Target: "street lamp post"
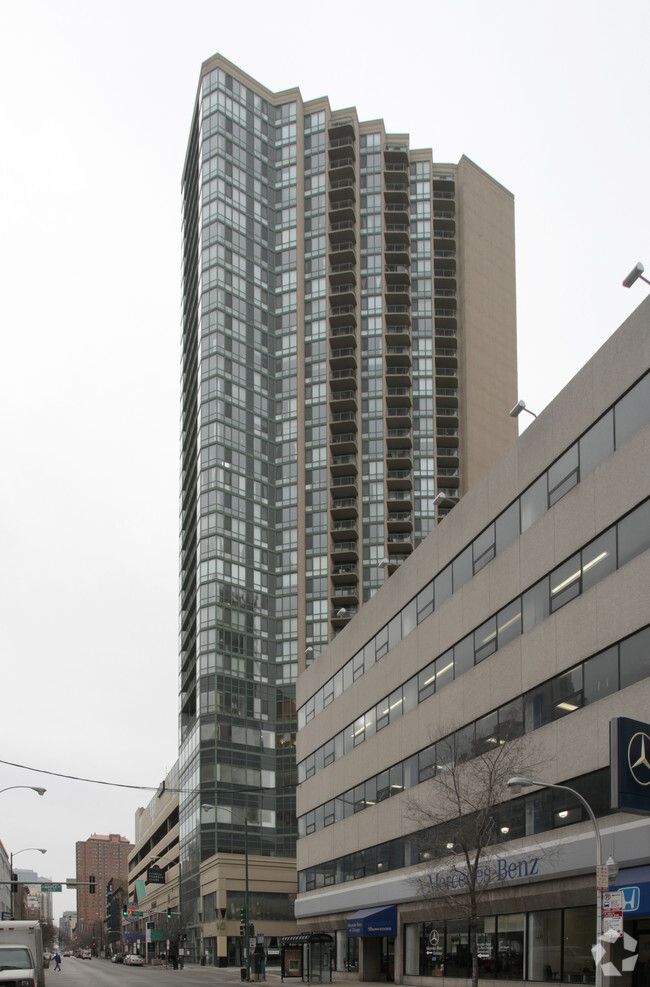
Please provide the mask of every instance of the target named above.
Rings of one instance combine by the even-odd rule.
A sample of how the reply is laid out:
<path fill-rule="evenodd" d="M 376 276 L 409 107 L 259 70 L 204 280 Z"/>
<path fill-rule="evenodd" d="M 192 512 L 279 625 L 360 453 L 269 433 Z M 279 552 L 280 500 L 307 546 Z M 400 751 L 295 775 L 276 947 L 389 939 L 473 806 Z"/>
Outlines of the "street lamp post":
<path fill-rule="evenodd" d="M 581 802 L 587 812 L 593 827 L 596 840 L 596 950 L 600 943 L 602 932 L 602 897 L 604 869 L 607 873 L 606 882 L 608 886 L 610 868 L 615 868 L 616 864 L 612 858 L 608 858 L 605 868 L 603 868 L 602 857 L 602 841 L 600 831 L 596 817 L 591 807 L 584 797 L 576 790 L 566 785 L 556 784 L 516 776 L 508 779 L 507 786 L 516 791 L 526 787 L 535 786 L 569 792 Z M 594 953 L 595 967 L 595 987 L 602 987 L 603 980 L 602 973 L 602 964 L 598 961 L 596 952 Z"/>
<path fill-rule="evenodd" d="M 12 920 L 14 919 L 13 912 L 14 882 L 13 861 L 14 857 L 20 853 L 32 850 L 44 854 L 48 851 L 44 848 L 28 847 L 15 852 L 10 853 L 10 912 Z M 27 786 L 15 786 L 18 787 L 29 787 Z"/>
<path fill-rule="evenodd" d="M 180 949 L 185 947 L 182 946 L 182 910 L 181 887 L 181 882 L 182 876 L 181 869 L 180 846 L 179 844 L 179 853 L 177 866 L 178 868 L 178 907 L 179 923 L 178 934 L 179 942 L 178 946 L 179 954 L 179 965 L 180 963 Z M 164 856 L 151 855 L 149 859 L 156 861 L 165 860 Z"/>

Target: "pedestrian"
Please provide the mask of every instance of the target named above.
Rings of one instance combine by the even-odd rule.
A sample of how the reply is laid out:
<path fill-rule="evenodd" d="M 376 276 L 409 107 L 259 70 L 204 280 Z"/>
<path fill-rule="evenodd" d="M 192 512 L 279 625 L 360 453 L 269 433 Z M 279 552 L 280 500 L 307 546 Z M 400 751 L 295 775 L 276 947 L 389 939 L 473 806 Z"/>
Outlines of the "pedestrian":
<path fill-rule="evenodd" d="M 55 964 L 55 971 L 61 971 L 61 957 L 58 951 L 56 951 L 55 954 L 54 958 Z"/>

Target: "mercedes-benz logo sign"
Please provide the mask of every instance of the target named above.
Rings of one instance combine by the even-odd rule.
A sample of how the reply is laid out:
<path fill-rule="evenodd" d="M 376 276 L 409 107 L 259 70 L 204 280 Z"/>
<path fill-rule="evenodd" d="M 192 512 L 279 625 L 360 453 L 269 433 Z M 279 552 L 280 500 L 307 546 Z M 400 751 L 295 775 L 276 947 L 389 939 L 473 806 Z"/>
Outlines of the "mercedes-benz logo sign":
<path fill-rule="evenodd" d="M 429 934 L 429 944 L 432 946 L 437 946 L 439 941 L 439 934 L 437 930 L 431 930 Z"/>
<path fill-rule="evenodd" d="M 650 785 L 650 736 L 644 732 L 637 732 L 632 737 L 629 742 L 627 755 L 629 770 L 635 782 L 640 785 L 645 787 Z"/>

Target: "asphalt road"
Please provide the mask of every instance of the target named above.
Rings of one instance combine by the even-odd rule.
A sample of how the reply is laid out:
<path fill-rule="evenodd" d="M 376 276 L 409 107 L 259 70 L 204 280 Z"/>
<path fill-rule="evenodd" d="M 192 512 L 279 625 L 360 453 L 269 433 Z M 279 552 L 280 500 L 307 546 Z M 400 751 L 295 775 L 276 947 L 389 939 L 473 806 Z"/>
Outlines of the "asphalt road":
<path fill-rule="evenodd" d="M 192 966 L 176 971 L 158 966 L 136 967 L 120 964 L 115 964 L 103 959 L 83 960 L 72 957 L 63 958 L 61 972 L 55 971 L 53 963 L 45 972 L 46 987 L 118 987 L 135 987 L 139 985 L 143 987 L 199 987 L 199 985 L 216 984 L 232 985 L 241 983 L 240 968 L 223 968 Z M 272 987 L 281 987 L 279 969 L 268 971 L 266 984 Z"/>

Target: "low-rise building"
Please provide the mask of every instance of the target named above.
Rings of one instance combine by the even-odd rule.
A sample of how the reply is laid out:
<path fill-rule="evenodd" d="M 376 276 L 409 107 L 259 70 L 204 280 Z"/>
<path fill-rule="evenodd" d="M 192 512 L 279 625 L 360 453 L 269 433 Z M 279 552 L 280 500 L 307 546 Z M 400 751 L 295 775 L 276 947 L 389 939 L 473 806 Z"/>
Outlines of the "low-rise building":
<path fill-rule="evenodd" d="M 513 751 L 512 776 L 534 771 L 533 778 L 576 791 L 593 810 L 602 835 L 603 860 L 614 857 L 620 869 L 613 886 L 624 888 L 624 928 L 631 938 L 616 941 L 611 959 L 620 971 L 625 950 L 650 943 L 650 819 L 611 808 L 610 723 L 620 717 L 647 723 L 650 713 L 650 298 L 641 305 L 487 473 L 472 488 L 298 681 L 298 898 L 295 911 L 301 929 L 331 933 L 339 976 L 425 985 L 433 977 L 470 977 L 470 922 L 458 908 L 469 884 L 467 862 L 459 850 L 473 817 L 469 813 L 459 822 L 444 802 L 453 768 L 463 785 L 480 758 L 490 764 L 496 750 Z M 488 844 L 481 860 L 481 895 L 478 907 L 479 974 L 485 978 L 595 982 L 591 947 L 596 940 L 596 842 L 589 812 L 571 790 L 536 786 L 517 793 L 502 786 L 484 818 Z M 650 786 L 650 738 L 640 727 L 633 762 L 647 773 L 642 783 Z M 646 947 L 639 950 L 636 978 L 648 978 L 650 961 Z"/>

